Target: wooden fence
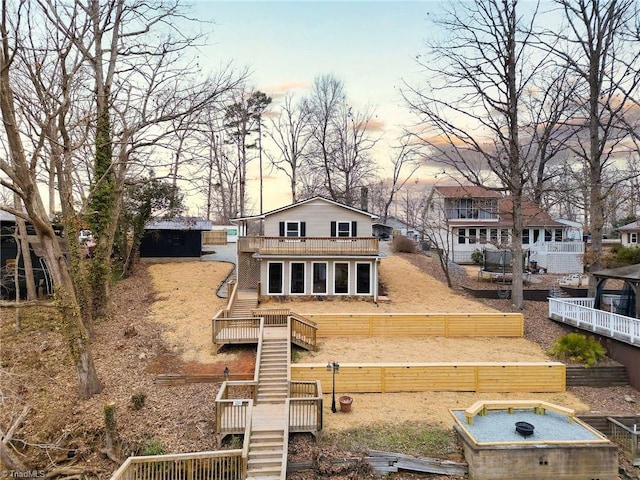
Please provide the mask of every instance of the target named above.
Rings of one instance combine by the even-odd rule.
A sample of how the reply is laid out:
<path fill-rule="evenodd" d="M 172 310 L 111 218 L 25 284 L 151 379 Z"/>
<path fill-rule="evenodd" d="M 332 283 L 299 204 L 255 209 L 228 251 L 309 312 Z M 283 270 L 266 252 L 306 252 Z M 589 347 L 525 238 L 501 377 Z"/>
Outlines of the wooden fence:
<path fill-rule="evenodd" d="M 483 363 L 418 363 L 396 364 L 340 364 L 340 369 L 336 377 L 336 392 L 355 393 L 385 393 L 441 391 L 494 392 L 563 392 L 566 388 L 566 380 L 565 365 L 558 362 L 503 363 L 493 362 Z M 301 381 L 320 380 L 323 391 L 331 391 L 332 373 L 327 371 L 326 364 L 291 364 L 291 381 Z"/>
<path fill-rule="evenodd" d="M 336 337 L 367 337 L 376 336 L 399 337 L 417 337 L 432 336 L 455 337 L 522 337 L 524 333 L 524 319 L 521 313 L 482 313 L 466 314 L 444 313 L 420 314 L 405 313 L 382 314 L 303 314 L 304 317 L 316 323 L 318 328 L 317 338 Z"/>
<path fill-rule="evenodd" d="M 217 230 L 215 231 L 207 231 L 203 232 L 202 239 L 203 245 L 227 245 L 227 230 Z"/>

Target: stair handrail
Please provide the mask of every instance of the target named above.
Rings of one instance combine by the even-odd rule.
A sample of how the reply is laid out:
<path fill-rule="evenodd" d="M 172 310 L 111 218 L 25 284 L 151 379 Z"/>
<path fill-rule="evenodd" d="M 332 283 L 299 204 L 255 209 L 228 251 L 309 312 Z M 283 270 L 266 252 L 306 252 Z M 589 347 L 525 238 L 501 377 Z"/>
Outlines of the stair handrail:
<path fill-rule="evenodd" d="M 290 340 L 296 340 L 301 343 L 303 342 L 306 344 L 311 346 L 314 351 L 317 346 L 317 323 L 314 322 L 292 311 L 289 316 L 292 320 L 290 324 Z M 302 328 L 298 327 L 301 325 L 305 326 Z M 303 335 L 297 335 L 301 333 Z M 304 340 L 308 338 L 310 340 Z"/>
<path fill-rule="evenodd" d="M 238 282 L 229 282 L 228 286 L 232 283 L 233 286 L 230 293 L 228 295 L 228 299 L 226 309 L 228 313 L 232 312 L 235 306 L 237 300 L 238 290 Z"/>
<path fill-rule="evenodd" d="M 283 447 L 281 465 L 282 465 L 281 469 L 280 480 L 286 480 L 288 456 L 289 432 L 289 401 L 288 397 L 285 401 L 285 410 L 287 413 L 287 420 L 284 427 L 283 434 Z"/>
<path fill-rule="evenodd" d="M 247 475 L 250 440 L 252 425 L 252 413 L 254 402 L 252 401 L 248 408 L 247 422 L 246 423 L 242 451 L 242 479 L 245 479 Z"/>

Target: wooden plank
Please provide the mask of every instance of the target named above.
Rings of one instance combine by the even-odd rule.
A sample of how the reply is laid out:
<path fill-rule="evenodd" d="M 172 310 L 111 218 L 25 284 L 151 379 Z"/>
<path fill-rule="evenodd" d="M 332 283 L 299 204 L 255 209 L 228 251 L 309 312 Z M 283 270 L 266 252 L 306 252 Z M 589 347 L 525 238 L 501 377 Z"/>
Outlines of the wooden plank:
<path fill-rule="evenodd" d="M 371 457 L 379 456 L 385 458 L 392 456 L 397 458 L 397 465 L 398 470 L 404 470 L 423 473 L 445 474 L 452 475 L 466 475 L 468 472 L 468 464 L 435 458 L 425 457 L 414 457 L 402 454 L 378 451 L 369 451 Z"/>

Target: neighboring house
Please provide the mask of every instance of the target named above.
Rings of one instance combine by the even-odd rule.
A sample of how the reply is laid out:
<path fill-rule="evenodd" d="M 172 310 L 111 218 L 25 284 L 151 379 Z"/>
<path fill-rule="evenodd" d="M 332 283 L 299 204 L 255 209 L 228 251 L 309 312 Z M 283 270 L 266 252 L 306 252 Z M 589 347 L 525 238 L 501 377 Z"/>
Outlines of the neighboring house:
<path fill-rule="evenodd" d="M 618 228 L 617 230 L 621 233 L 621 244 L 624 246 L 640 246 L 640 221 L 636 221 Z"/>
<path fill-rule="evenodd" d="M 378 274 L 380 257 L 378 239 L 372 236 L 372 225 L 377 215 L 321 197 L 314 197 L 303 201 L 256 216 L 232 219 L 232 223 L 238 225 L 238 287 L 243 290 L 258 289 L 260 296 L 274 297 L 291 296 L 316 296 L 320 297 L 337 296 L 369 297 L 376 301 L 378 296 Z M 249 236 L 258 231 L 263 231 L 263 235 Z"/>
<path fill-rule="evenodd" d="M 211 231 L 212 225 L 211 221 L 195 218 L 180 218 L 171 220 L 153 220 L 147 223 L 140 247 L 140 257 L 145 258 L 174 257 L 200 257 L 202 250 L 202 231 Z"/>
<path fill-rule="evenodd" d="M 437 237 L 447 242 L 450 258 L 457 263 L 472 263 L 471 255 L 476 250 L 503 248 L 510 244 L 513 230 L 512 203 L 510 197 L 503 197 L 500 193 L 478 186 L 435 186 L 431 205 L 428 211 L 428 225 L 439 230 Z M 583 242 L 568 242 L 567 235 L 568 226 L 553 219 L 532 202 L 524 200 L 523 209 L 524 225 L 522 239 L 524 251 L 528 251 L 529 260 L 537 262 L 539 268 L 544 268 L 550 273 L 583 273 L 582 256 L 584 252 Z"/>
<path fill-rule="evenodd" d="M 383 240 L 387 240 L 391 239 L 394 230 L 392 226 L 380 222 L 376 222 L 372 224 L 372 230 L 373 236 Z"/>

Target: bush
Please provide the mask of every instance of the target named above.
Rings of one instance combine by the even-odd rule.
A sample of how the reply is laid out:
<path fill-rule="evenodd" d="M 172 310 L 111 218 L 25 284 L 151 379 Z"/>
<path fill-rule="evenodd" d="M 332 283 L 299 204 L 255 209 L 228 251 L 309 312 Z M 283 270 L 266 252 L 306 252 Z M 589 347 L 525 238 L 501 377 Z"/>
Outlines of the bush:
<path fill-rule="evenodd" d="M 551 355 L 557 358 L 583 363 L 586 368 L 593 366 L 606 355 L 606 349 L 599 344 L 593 337 L 588 337 L 579 333 L 570 333 L 558 338 L 548 352 Z"/>
<path fill-rule="evenodd" d="M 479 249 L 475 249 L 472 253 L 471 256 L 471 260 L 472 260 L 474 264 L 481 265 L 484 263 L 484 256 L 483 252 Z"/>
<path fill-rule="evenodd" d="M 131 409 L 135 410 L 139 410 L 144 407 L 146 400 L 146 394 L 142 393 L 143 392 L 140 392 L 133 394 L 130 399 L 130 405 Z"/>
<path fill-rule="evenodd" d="M 412 240 L 408 238 L 403 236 L 398 235 L 394 237 L 392 247 L 393 251 L 397 253 L 415 253 L 415 244 Z"/>
<path fill-rule="evenodd" d="M 605 260 L 608 266 L 613 267 L 617 267 L 636 264 L 640 263 L 640 248 L 635 246 L 628 247 L 621 245 L 616 245 L 611 248 L 610 253 Z"/>
<path fill-rule="evenodd" d="M 158 439 L 152 439 L 143 447 L 141 454 L 142 456 L 159 455 L 163 455 L 167 453 L 166 448 L 162 441 Z"/>

